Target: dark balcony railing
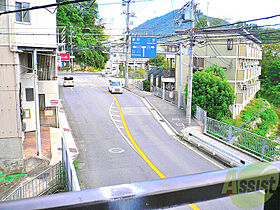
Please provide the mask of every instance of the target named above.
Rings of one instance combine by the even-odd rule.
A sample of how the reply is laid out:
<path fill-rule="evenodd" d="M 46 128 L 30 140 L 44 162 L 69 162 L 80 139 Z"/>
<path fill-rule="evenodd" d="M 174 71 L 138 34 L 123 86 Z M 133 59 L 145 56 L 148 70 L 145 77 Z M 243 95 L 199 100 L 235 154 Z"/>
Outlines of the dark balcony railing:
<path fill-rule="evenodd" d="M 175 68 L 167 68 L 169 69 L 165 70 L 164 75 L 165 78 L 175 78 Z"/>

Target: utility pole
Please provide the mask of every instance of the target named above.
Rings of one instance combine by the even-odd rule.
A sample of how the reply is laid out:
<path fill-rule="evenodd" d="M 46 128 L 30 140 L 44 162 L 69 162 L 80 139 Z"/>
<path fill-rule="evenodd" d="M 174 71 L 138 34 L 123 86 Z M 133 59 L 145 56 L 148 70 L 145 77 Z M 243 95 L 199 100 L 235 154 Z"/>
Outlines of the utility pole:
<path fill-rule="evenodd" d="M 37 52 L 36 48 L 33 52 L 33 60 L 34 84 L 34 93 L 35 111 L 36 131 L 36 141 L 37 155 L 40 156 L 42 155 L 41 144 L 41 138 L 40 121 L 40 114 L 39 99 L 38 78 L 38 74 L 37 57 Z"/>
<path fill-rule="evenodd" d="M 73 28 L 72 30 L 73 26 L 70 26 L 70 41 L 71 55 L 71 73 L 75 72 L 74 71 L 74 67 L 73 54 L 73 43 L 72 39 L 73 33 Z"/>
<path fill-rule="evenodd" d="M 182 64 L 183 66 L 182 59 L 182 47 L 183 45 L 181 41 L 180 44 L 180 50 L 179 65 L 179 81 L 178 96 L 178 109 L 181 109 L 181 95 L 182 89 L 181 91 L 182 87 Z"/>
<path fill-rule="evenodd" d="M 127 6 L 126 17 L 126 50 L 125 55 L 126 53 L 125 68 L 125 85 L 127 88 L 128 84 L 128 58 L 129 42 L 129 38 L 130 34 L 129 27 L 129 19 L 130 15 L 129 8 L 131 1 L 132 0 L 123 0 L 123 5 L 126 5 Z"/>
<path fill-rule="evenodd" d="M 196 6 L 194 0 L 191 1 L 190 10 L 190 19 L 189 19 L 191 22 L 190 35 L 190 39 L 189 58 L 189 71 L 187 79 L 188 88 L 187 97 L 186 117 L 186 126 L 190 126 L 191 124 L 191 115 L 192 97 L 192 90 L 193 72 L 193 54 L 194 40 L 194 36 L 195 18 L 195 8 Z"/>

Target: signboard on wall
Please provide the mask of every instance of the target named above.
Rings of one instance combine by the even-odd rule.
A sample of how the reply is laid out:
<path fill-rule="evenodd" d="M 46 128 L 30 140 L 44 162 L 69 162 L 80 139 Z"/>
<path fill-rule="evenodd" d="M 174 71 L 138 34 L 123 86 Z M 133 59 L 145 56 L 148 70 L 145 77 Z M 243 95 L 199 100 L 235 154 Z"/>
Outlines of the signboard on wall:
<path fill-rule="evenodd" d="M 44 110 L 44 117 L 54 117 L 55 115 L 54 114 L 54 110 Z"/>
<path fill-rule="evenodd" d="M 70 54 L 68 53 L 59 53 L 58 56 L 60 57 L 61 61 L 70 61 Z"/>

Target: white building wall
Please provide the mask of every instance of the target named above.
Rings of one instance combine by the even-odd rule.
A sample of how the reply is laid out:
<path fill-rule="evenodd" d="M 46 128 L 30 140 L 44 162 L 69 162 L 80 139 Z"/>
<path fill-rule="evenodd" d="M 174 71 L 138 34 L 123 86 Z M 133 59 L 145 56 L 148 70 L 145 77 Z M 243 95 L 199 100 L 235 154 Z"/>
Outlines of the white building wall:
<path fill-rule="evenodd" d="M 17 22 L 14 13 L 12 20 L 12 30 L 14 34 L 21 34 L 19 35 L 13 35 L 13 45 L 20 46 L 37 47 L 41 47 L 56 48 L 56 13 L 52 14 L 48 10 L 44 9 L 39 9 L 37 10 L 33 10 L 29 11 L 30 17 L 30 23 L 21 22 Z M 49 4 L 57 2 L 54 0 L 39 0 L 41 1 L 35 0 L 17 0 L 17 2 L 21 2 L 30 3 L 30 7 Z M 16 1 L 14 0 L 10 0 L 9 4 L 13 6 Z M 49 8 L 52 12 L 55 8 Z M 22 35 L 24 34 L 31 34 L 29 35 Z M 14 10 L 14 7 L 10 9 Z"/>
<path fill-rule="evenodd" d="M 33 88 L 34 91 L 34 75 L 32 74 L 27 73 L 21 78 L 22 86 L 22 90 L 21 95 L 22 93 L 22 107 L 25 111 L 30 110 L 29 115 L 26 114 L 25 119 L 24 117 L 23 121 L 26 125 L 26 129 L 25 132 L 34 131 L 36 130 L 36 120 L 35 105 L 35 101 L 26 101 L 26 88 Z"/>

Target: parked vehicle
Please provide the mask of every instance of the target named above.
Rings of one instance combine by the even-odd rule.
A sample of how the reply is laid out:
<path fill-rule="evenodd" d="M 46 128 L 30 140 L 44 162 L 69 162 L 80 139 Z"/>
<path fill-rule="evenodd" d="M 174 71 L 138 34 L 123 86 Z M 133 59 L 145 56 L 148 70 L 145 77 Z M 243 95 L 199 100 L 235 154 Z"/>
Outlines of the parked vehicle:
<path fill-rule="evenodd" d="M 74 87 L 74 78 L 72 77 L 64 77 L 63 86 L 66 87 Z"/>
<path fill-rule="evenodd" d="M 110 93 L 123 93 L 123 88 L 122 84 L 120 80 L 109 80 L 109 84 L 108 89 Z"/>

